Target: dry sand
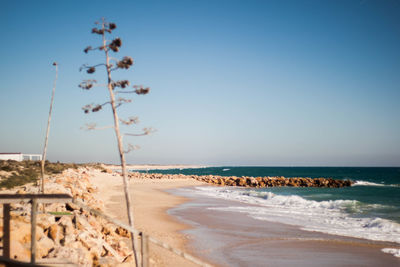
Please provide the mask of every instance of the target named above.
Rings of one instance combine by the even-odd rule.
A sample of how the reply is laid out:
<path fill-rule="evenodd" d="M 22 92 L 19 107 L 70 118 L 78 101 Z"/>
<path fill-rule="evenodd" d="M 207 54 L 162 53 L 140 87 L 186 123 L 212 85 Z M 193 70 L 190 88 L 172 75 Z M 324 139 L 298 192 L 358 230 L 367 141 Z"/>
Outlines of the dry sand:
<path fill-rule="evenodd" d="M 180 187 L 200 185 L 204 183 L 191 179 L 159 179 L 155 180 L 141 179 L 130 180 L 130 190 L 133 202 L 135 221 L 135 228 L 136 228 L 159 240 L 163 241 L 179 249 L 190 253 L 187 249 L 186 245 L 189 237 L 179 232 L 190 227 L 182 223 L 173 217 L 167 214 L 167 210 L 180 204 L 185 202 L 186 198 L 172 195 L 164 192 L 164 190 Z M 104 201 L 106 207 L 106 211 L 109 215 L 122 221 L 127 222 L 127 216 L 122 185 L 122 177 L 116 174 L 110 174 L 93 171 L 93 176 L 92 181 L 98 188 L 98 197 Z M 153 266 L 196 266 L 164 249 L 152 244 L 150 246 L 150 264 Z"/>

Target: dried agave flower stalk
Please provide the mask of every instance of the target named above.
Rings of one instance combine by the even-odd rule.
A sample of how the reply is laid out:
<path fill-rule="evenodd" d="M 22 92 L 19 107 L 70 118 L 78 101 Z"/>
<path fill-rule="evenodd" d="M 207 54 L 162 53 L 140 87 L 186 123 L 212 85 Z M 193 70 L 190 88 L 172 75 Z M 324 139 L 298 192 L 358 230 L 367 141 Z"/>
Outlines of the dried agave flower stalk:
<path fill-rule="evenodd" d="M 109 101 L 102 104 L 90 104 L 82 107 L 84 113 L 97 112 L 102 110 L 104 106 L 110 104 L 114 121 L 113 127 L 117 138 L 117 142 L 121 165 L 123 184 L 129 225 L 134 228 L 134 218 L 131 204 L 131 200 L 127 175 L 125 154 L 140 147 L 128 144 L 126 151 L 123 145 L 123 135 L 137 136 L 149 134 L 154 131 L 150 128 L 143 129 L 143 133 L 137 134 L 122 134 L 120 130 L 120 122 L 125 125 L 133 125 L 138 123 L 138 117 L 131 117 L 126 120 L 120 119 L 117 112 L 117 108 L 124 104 L 132 102 L 132 99 L 122 98 L 116 98 L 115 95 L 120 92 L 129 93 L 135 93 L 138 95 L 147 94 L 150 89 L 142 86 L 134 86 L 134 91 L 113 91 L 117 88 L 125 89 L 130 86 L 129 80 L 112 81 L 111 72 L 120 69 L 128 69 L 135 63 L 131 57 L 126 56 L 119 60 L 110 57 L 110 52 L 119 52 L 122 42 L 121 38 L 116 38 L 111 41 L 106 40 L 106 35 L 116 29 L 116 23 L 108 23 L 103 19 L 95 24 L 100 26 L 93 28 L 91 32 L 102 36 L 102 44 L 98 47 L 87 46 L 84 50 L 85 53 L 96 50 L 104 51 L 106 60 L 105 64 L 90 65 L 84 64 L 79 70 L 85 70 L 89 74 L 95 74 L 97 67 L 104 66 L 107 74 L 107 87 L 109 94 Z M 138 266 L 139 260 L 137 249 L 137 239 L 132 232 L 131 234 L 132 246 L 134 251 L 134 255 L 136 266 Z M 97 80 L 85 80 L 78 86 L 85 90 L 91 90 L 95 85 Z M 94 124 L 87 124 L 85 129 L 89 130 L 110 128 L 108 126 L 99 128 Z M 111 61 L 115 62 L 112 65 Z"/>

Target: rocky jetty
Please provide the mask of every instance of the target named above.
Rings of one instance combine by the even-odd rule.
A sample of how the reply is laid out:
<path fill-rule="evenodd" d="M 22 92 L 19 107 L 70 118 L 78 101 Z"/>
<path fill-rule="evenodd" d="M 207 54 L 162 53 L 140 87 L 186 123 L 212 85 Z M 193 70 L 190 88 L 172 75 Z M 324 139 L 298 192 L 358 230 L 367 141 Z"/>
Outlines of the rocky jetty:
<path fill-rule="evenodd" d="M 207 175 L 205 176 L 176 174 L 142 173 L 135 172 L 130 174 L 130 178 L 147 179 L 187 179 L 189 178 L 194 179 L 215 185 L 226 186 L 253 187 L 280 187 L 284 186 L 297 187 L 322 187 L 337 188 L 350 186 L 354 183 L 349 180 L 338 180 L 330 178 L 312 178 L 294 177 L 290 178 L 280 177 L 247 177 L 225 176 Z"/>

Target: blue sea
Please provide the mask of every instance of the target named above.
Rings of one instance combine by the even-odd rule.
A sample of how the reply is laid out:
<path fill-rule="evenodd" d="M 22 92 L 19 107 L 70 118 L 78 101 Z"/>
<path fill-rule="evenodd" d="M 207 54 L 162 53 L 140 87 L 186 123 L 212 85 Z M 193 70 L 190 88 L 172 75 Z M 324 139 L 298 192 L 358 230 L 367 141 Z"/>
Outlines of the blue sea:
<path fill-rule="evenodd" d="M 240 202 L 241 205 L 225 207 L 209 208 L 224 211 L 236 212 L 262 221 L 270 221 L 296 225 L 306 230 L 367 239 L 400 243 L 400 167 L 234 167 L 224 166 L 192 169 L 155 170 L 150 172 L 169 174 L 239 176 L 263 177 L 268 176 L 301 177 L 317 178 L 321 177 L 337 179 L 348 179 L 355 182 L 353 186 L 342 188 L 306 188 L 284 187 L 260 188 L 223 187 L 214 186 L 198 187 L 194 189 L 192 193 L 210 197 Z M 400 257 L 400 251 L 394 251 L 393 253 Z"/>

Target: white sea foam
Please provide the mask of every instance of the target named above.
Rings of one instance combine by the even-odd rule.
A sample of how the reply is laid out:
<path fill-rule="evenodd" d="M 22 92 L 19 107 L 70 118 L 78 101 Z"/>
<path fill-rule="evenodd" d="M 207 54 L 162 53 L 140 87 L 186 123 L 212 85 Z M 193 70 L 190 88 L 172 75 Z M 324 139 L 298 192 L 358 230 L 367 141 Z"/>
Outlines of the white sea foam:
<path fill-rule="evenodd" d="M 381 250 L 386 253 L 392 254 L 397 257 L 400 257 L 400 249 L 392 248 L 385 248 Z"/>
<path fill-rule="evenodd" d="M 398 184 L 383 184 L 371 182 L 365 181 L 359 180 L 361 181 L 357 181 L 351 186 L 384 186 L 395 187 L 399 187 L 400 185 Z"/>
<path fill-rule="evenodd" d="M 229 171 L 230 169 L 229 168 L 225 168 L 221 171 Z"/>
<path fill-rule="evenodd" d="M 357 210 L 377 208 L 380 205 L 374 204 L 370 205 L 361 203 L 354 200 L 340 200 L 320 201 L 308 200 L 296 195 L 280 195 L 269 192 L 263 192 L 252 190 L 230 189 L 218 187 L 197 187 L 193 193 L 229 200 L 237 201 L 250 205 L 245 205 L 218 207 L 211 207 L 210 209 L 222 211 L 239 212 L 260 220 L 278 222 L 300 226 L 303 230 L 316 231 L 345 236 L 361 238 L 380 241 L 387 241 L 400 243 L 400 224 L 392 221 L 380 218 L 360 218 L 352 217 L 345 211 L 352 210 Z"/>
<path fill-rule="evenodd" d="M 355 186 L 386 186 L 383 184 L 376 183 L 365 181 L 360 180 L 362 181 L 357 181 L 352 185 Z"/>

